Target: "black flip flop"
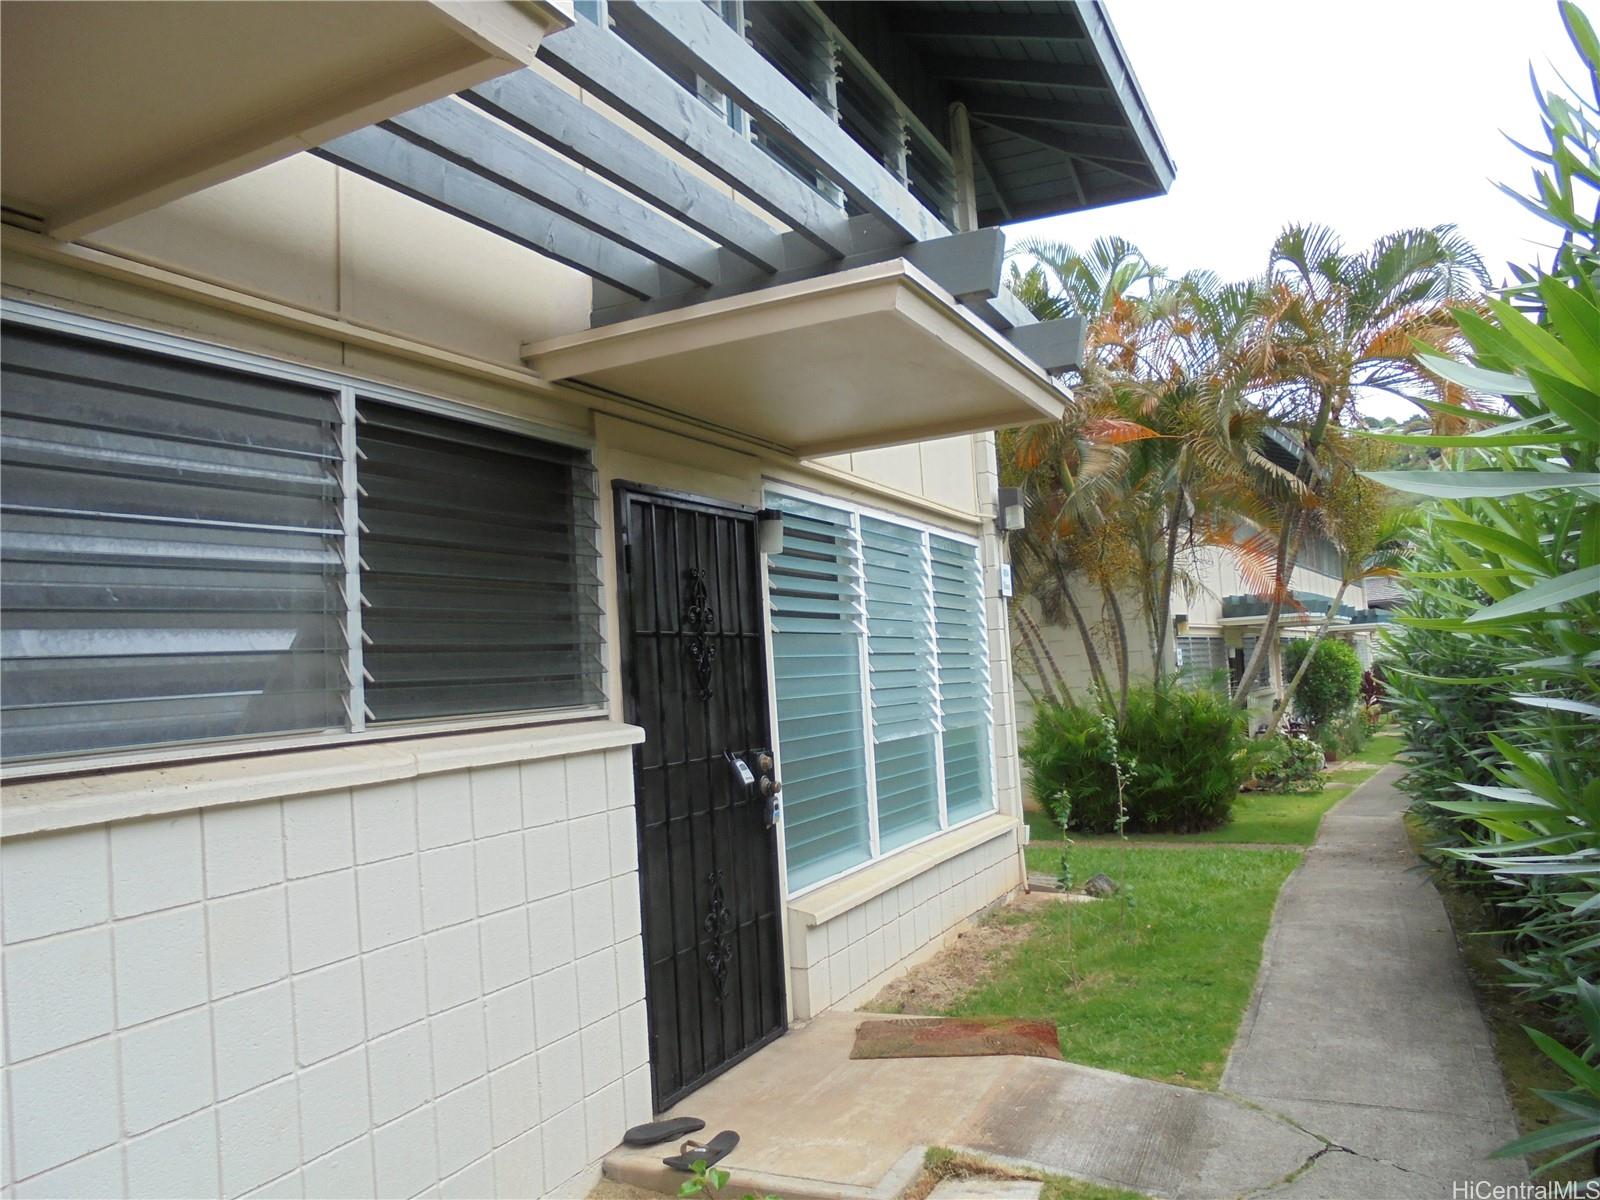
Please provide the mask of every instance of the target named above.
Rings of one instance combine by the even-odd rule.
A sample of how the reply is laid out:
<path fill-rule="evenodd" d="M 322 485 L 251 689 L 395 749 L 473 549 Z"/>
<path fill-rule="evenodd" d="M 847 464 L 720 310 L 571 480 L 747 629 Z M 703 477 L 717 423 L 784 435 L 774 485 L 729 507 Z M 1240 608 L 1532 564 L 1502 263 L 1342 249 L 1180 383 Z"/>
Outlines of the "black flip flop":
<path fill-rule="evenodd" d="M 739 1141 L 739 1135 L 732 1131 L 721 1131 L 703 1145 L 692 1141 L 685 1141 L 680 1148 L 680 1154 L 662 1159 L 663 1163 L 673 1169 L 687 1173 L 692 1172 L 694 1163 L 703 1160 L 707 1168 L 714 1166 L 734 1150 Z"/>
<path fill-rule="evenodd" d="M 623 1136 L 623 1143 L 632 1146 L 649 1146 L 676 1139 L 705 1128 L 705 1122 L 699 1118 L 682 1117 L 667 1120 L 643 1124 L 628 1129 Z"/>

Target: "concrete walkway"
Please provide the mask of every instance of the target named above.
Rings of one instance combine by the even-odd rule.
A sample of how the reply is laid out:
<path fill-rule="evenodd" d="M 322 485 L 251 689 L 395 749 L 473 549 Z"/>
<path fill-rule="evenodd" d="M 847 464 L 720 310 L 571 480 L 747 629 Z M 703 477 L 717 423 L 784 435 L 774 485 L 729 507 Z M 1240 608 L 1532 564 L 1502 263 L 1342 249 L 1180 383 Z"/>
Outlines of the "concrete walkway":
<path fill-rule="evenodd" d="M 915 1179 L 926 1146 L 942 1145 L 1176 1200 L 1230 1197 L 1449 1198 L 1453 1180 L 1486 1179 L 1507 1184 L 1525 1178 L 1520 1163 L 1488 1163 L 1484 1156 L 1514 1133 L 1501 1079 L 1439 899 L 1414 863 L 1400 819 L 1404 808 L 1389 767 L 1341 801 L 1325 819 L 1319 838 L 1280 896 L 1258 985 L 1218 1093 L 1181 1088 L 1063 1062 L 1015 1057 L 851 1061 L 854 1029 L 867 1014 L 827 1013 L 702 1088 L 670 1114 L 702 1116 L 710 1131 L 737 1128 L 744 1140 L 724 1165 L 733 1175 L 725 1194 L 776 1194 L 788 1200 L 889 1200 Z M 608 1177 L 672 1195 L 682 1178 L 659 1165 L 667 1147 L 613 1152 L 604 1165 Z M 971 1196 L 986 1196 L 984 1185 L 971 1180 Z"/>
<path fill-rule="evenodd" d="M 1306 858 L 1280 894 L 1257 987 L 1223 1078 L 1223 1089 L 1295 1121 L 1335 1145 L 1293 1181 L 1267 1194 L 1302 1197 L 1447 1197 L 1454 1180 L 1486 1179 L 1505 1184 L 1527 1179 L 1520 1162 L 1487 1160 L 1488 1152 L 1517 1134 L 1489 1036 L 1464 971 L 1446 913 L 1431 883 L 1419 872 L 1401 820 L 1407 801 L 1393 787 L 1401 769 L 1390 765 L 1332 808 Z"/>
<path fill-rule="evenodd" d="M 917 1177 L 925 1148 L 933 1144 L 963 1149 L 1161 1196 L 1208 1198 L 1255 1193 L 1301 1168 L 1325 1143 L 1279 1119 L 1216 1093 L 1181 1088 L 1053 1060 L 1007 1057 L 850 1060 L 856 1025 L 876 1017 L 855 1013 L 825 1013 L 710 1083 L 670 1112 L 704 1118 L 708 1133 L 732 1127 L 741 1133 L 741 1145 L 722 1165 L 732 1174 L 724 1195 L 773 1194 L 788 1200 L 889 1200 Z M 643 1150 L 621 1149 L 606 1158 L 605 1172 L 611 1179 L 672 1195 L 683 1178 L 659 1164 L 668 1146 Z M 986 1196 L 985 1185 L 972 1180 L 972 1196 Z"/>

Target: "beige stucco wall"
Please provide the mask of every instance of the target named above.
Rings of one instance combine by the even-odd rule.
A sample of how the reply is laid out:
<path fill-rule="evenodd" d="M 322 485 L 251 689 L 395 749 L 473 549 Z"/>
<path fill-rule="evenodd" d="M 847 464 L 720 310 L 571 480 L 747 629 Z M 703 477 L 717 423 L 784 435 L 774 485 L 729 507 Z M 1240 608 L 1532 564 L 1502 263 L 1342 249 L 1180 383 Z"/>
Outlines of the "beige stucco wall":
<path fill-rule="evenodd" d="M 522 345 L 587 328 L 592 291 L 588 276 L 311 155 L 301 154 L 99 231 L 82 243 L 124 258 L 520 371 Z M 972 436 L 961 436 L 830 457 L 825 466 L 902 496 L 923 499 L 962 514 L 977 514 Z M 569 83 L 546 73 L 558 85 L 726 195 L 734 192 L 635 125 Z"/>

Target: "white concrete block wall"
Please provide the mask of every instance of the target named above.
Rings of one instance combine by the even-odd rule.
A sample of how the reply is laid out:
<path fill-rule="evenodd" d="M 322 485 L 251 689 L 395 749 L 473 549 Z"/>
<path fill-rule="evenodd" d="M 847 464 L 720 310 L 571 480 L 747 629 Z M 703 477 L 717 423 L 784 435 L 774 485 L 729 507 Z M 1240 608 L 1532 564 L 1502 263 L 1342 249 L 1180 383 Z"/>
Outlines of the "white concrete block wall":
<path fill-rule="evenodd" d="M 830 1008 L 853 1008 L 867 1001 L 888 982 L 953 938 L 967 922 L 1022 884 L 1014 827 L 820 924 L 794 929 L 790 941 L 790 984 L 795 1018 L 808 1019 Z"/>
<path fill-rule="evenodd" d="M 3 1178 L 6 1196 L 583 1196 L 595 1162 L 651 1111 L 630 754 L 626 749 L 423 776 L 413 780 L 43 834 L 0 842 L 0 905 L 4 982 Z"/>

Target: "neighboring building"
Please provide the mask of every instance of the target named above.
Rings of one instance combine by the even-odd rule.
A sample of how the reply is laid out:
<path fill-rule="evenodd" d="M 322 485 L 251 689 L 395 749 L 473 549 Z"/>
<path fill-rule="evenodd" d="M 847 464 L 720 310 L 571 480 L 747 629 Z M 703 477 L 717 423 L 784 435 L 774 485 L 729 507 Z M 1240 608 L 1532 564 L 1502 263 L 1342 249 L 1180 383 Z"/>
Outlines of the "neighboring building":
<path fill-rule="evenodd" d="M 1269 603 L 1258 584 L 1251 584 L 1238 553 L 1220 545 L 1200 544 L 1181 550 L 1170 610 L 1171 625 L 1162 656 L 1162 674 L 1178 672 L 1192 685 L 1218 683 L 1236 690 L 1265 626 Z M 1340 587 L 1342 557 L 1338 547 L 1320 533 L 1312 533 L 1302 545 L 1289 581 L 1293 602 L 1282 606 L 1276 643 L 1263 660 L 1248 702 L 1254 728 L 1264 725 L 1285 685 L 1281 643 L 1311 636 L 1322 623 Z M 1327 635 L 1351 642 L 1364 668 L 1372 663 L 1378 624 L 1389 619 L 1396 591 L 1391 580 L 1377 577 L 1348 585 Z M 1027 602 L 1047 648 L 1070 685 L 1087 693 L 1092 675 L 1083 641 L 1076 628 L 1039 622 L 1037 606 Z M 1131 681 L 1149 683 L 1154 677 L 1155 649 L 1149 621 L 1135 592 L 1118 595 L 1127 628 Z M 1097 589 L 1086 580 L 1076 596 L 1092 626 L 1103 669 L 1115 680 L 1116 652 Z M 1018 655 L 1016 669 L 1022 684 L 1017 699 L 1019 723 L 1024 726 L 1033 718 L 1028 690 L 1036 673 L 1026 653 Z M 1291 471 L 1298 460 L 1275 440 L 1265 450 Z M 1250 526 L 1239 533 L 1241 541 L 1256 531 Z"/>
<path fill-rule="evenodd" d="M 4 810 L 0 810 L 5 1041 L 0 1183 L 5 1195 L 582 1195 L 621 1133 L 806 1018 L 866 996 L 1021 882 L 1020 801 L 991 429 L 1055 416 L 1082 336 L 1075 322 L 1033 323 L 1000 284 L 1000 223 L 1161 193 L 1173 170 L 1099 3 L 655 3 L 59 4 L 12 1 L 4 20 Z"/>

